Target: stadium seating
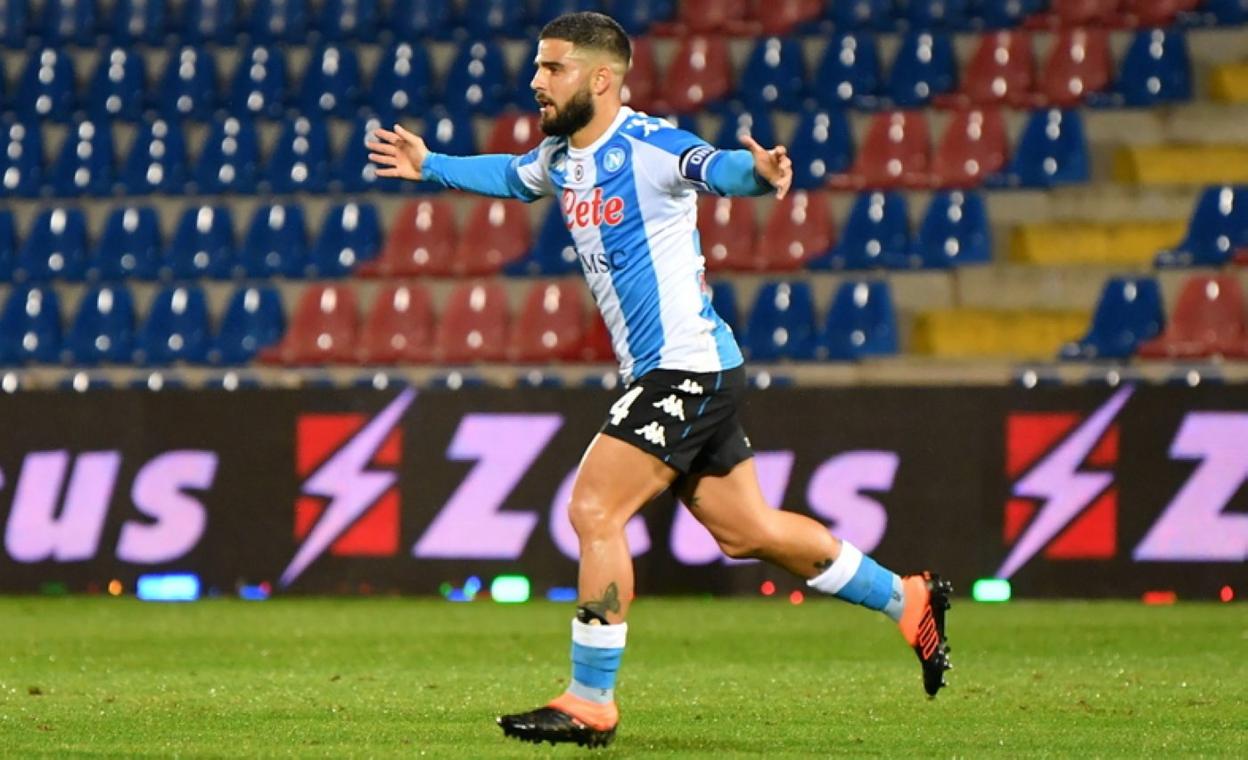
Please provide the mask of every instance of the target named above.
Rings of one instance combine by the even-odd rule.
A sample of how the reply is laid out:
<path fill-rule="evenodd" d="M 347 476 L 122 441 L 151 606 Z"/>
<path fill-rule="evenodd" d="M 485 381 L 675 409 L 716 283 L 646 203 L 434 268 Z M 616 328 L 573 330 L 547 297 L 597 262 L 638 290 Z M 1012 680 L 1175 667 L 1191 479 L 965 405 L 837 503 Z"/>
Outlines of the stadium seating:
<path fill-rule="evenodd" d="M 581 263 L 561 209 L 558 204 L 551 202 L 533 245 L 523 257 L 504 266 L 503 272 L 509 275 L 532 276 L 559 276 L 581 272 Z"/>
<path fill-rule="evenodd" d="M 1221 186 L 1208 188 L 1202 192 L 1194 211 L 1184 240 L 1175 248 L 1158 253 L 1155 264 L 1159 267 L 1185 267 L 1196 266 L 1219 267 L 1230 262 L 1238 249 L 1248 247 L 1248 187 Z"/>
<path fill-rule="evenodd" d="M 842 109 L 812 109 L 801 112 L 790 146 L 789 153 L 794 162 L 793 188 L 798 189 L 815 189 L 823 186 L 831 175 L 842 174 L 850 168 L 854 154 L 852 137 L 848 118 Z"/>
<path fill-rule="evenodd" d="M 115 180 L 114 175 L 115 160 L 110 125 L 106 122 L 98 124 L 91 121 L 80 121 L 72 125 L 69 133 L 62 145 L 59 157 L 52 166 L 49 175 L 50 189 L 54 195 L 64 198 L 78 197 L 83 195 L 104 196 L 111 194 Z"/>
<path fill-rule="evenodd" d="M 26 44 L 29 22 L 29 5 L 23 0 L 11 0 L 0 6 L 0 46 L 16 49 L 22 48 Z"/>
<path fill-rule="evenodd" d="M 958 191 L 934 193 L 920 225 L 909 260 L 910 266 L 937 269 L 946 267 L 990 263 L 992 256 L 992 236 L 986 207 L 980 194 Z"/>
<path fill-rule="evenodd" d="M 307 287 L 296 305 L 287 330 L 280 343 L 261 351 L 260 356 L 264 361 L 297 366 L 317 366 L 340 363 L 351 363 L 357 359 L 357 348 L 359 314 L 355 292 L 351 287 L 337 284 L 318 284 Z"/>
<path fill-rule="evenodd" d="M 515 361 L 530 363 L 543 363 L 575 360 L 582 350 L 586 325 L 585 307 L 580 283 L 564 281 L 538 281 L 531 286 L 516 318 L 510 337 L 511 355 Z"/>
<path fill-rule="evenodd" d="M 14 263 L 17 253 L 17 238 L 16 227 L 12 211 L 8 209 L 0 209 L 0 281 L 7 282 L 12 279 Z"/>
<path fill-rule="evenodd" d="M 1135 220 L 1116 222 L 1075 222 L 1068 219 L 1053 222 L 1021 224 L 1015 229 L 1012 236 L 1010 256 L 1014 261 L 1051 266 L 1082 266 L 1102 264 L 1123 267 L 1147 266 L 1162 248 L 1171 245 L 1183 236 L 1184 224 L 1180 221 Z"/>
<path fill-rule="evenodd" d="M 749 317 L 743 348 L 749 359 L 759 361 L 773 361 L 781 359 L 808 360 L 815 358 L 816 335 L 813 299 L 808 283 L 800 282 L 767 282 L 760 288 Z"/>
<path fill-rule="evenodd" d="M 354 116 L 362 95 L 362 83 L 358 59 L 353 48 L 333 43 L 317 47 L 305 72 L 297 102 L 303 114 L 308 115 L 320 113 L 328 116 L 347 117 Z"/>
<path fill-rule="evenodd" d="M 288 86 L 287 62 L 282 47 L 276 45 L 256 44 L 243 51 L 239 59 L 232 78 L 227 101 L 231 112 L 236 115 L 248 114 L 253 117 L 265 116 L 271 118 L 281 118 L 286 108 L 285 98 Z"/>
<path fill-rule="evenodd" d="M 255 0 L 250 5 L 250 13 L 243 25 L 252 38 L 263 43 L 290 42 L 298 42 L 306 39 L 309 19 L 308 4 L 305 0 Z"/>
<path fill-rule="evenodd" d="M 159 45 L 163 43 L 171 16 L 170 9 L 165 0 L 116 0 L 111 15 L 111 24 L 106 25 L 112 43 L 120 45 L 131 45 L 138 44 Z"/>
<path fill-rule="evenodd" d="M 719 281 L 711 284 L 712 298 L 712 305 L 716 312 L 734 333 L 739 333 L 740 323 L 736 292 L 731 283 L 726 281 Z"/>
<path fill-rule="evenodd" d="M 494 122 L 494 126 L 486 142 L 484 152 L 490 153 L 525 154 L 537 146 L 544 137 L 539 124 L 540 117 L 535 113 L 524 113 L 510 112 L 500 115 Z"/>
<path fill-rule="evenodd" d="M 337 41 L 356 40 L 370 42 L 376 40 L 380 18 L 380 3 L 376 0 L 325 0 L 321 5 L 315 26 L 326 38 Z"/>
<path fill-rule="evenodd" d="M 279 194 L 291 194 L 300 192 L 324 193 L 329 187 L 329 133 L 325 120 L 299 116 L 285 121 L 277 144 L 269 161 L 262 174 L 263 178 L 257 186 L 262 191 L 267 190 Z"/>
<path fill-rule="evenodd" d="M 511 0 L 467 0 L 462 9 L 460 23 L 470 39 L 486 39 L 500 36 L 513 37 L 520 36 L 528 26 L 528 11 L 526 3 L 518 3 Z M 430 3 L 421 3 L 417 0 L 408 0 L 413 5 L 426 5 L 435 7 L 441 4 L 451 5 L 450 0 Z"/>
<path fill-rule="evenodd" d="M 20 282 L 29 280 L 40 282 L 56 279 L 81 280 L 85 274 L 87 263 L 87 230 L 85 216 L 81 209 L 72 207 L 55 207 L 43 210 L 36 218 L 30 233 L 20 247 L 14 268 L 14 280 Z"/>
<path fill-rule="evenodd" d="M 114 47 L 100 57 L 86 92 L 86 109 L 88 118 L 94 121 L 106 123 L 111 119 L 139 120 L 145 107 L 146 73 L 142 56 L 121 47 Z"/>
<path fill-rule="evenodd" d="M 1185 102 L 1192 99 L 1191 64 L 1184 34 L 1180 31 L 1149 29 L 1136 34 L 1119 70 L 1118 77 L 1108 97 L 1109 104 L 1133 107 L 1153 107 L 1158 105 Z"/>
<path fill-rule="evenodd" d="M 373 205 L 351 202 L 343 204 L 337 204 L 328 210 L 319 234 L 311 247 L 308 265 L 309 276 L 328 278 L 345 276 L 361 263 L 376 258 L 380 248 L 381 234 L 377 211 Z"/>
<path fill-rule="evenodd" d="M 705 196 L 699 199 L 698 228 L 701 251 L 709 271 L 749 271 L 764 268 L 756 259 L 755 250 L 757 231 L 753 207 L 747 199 L 739 198 Z"/>
<path fill-rule="evenodd" d="M 521 260 L 530 248 L 531 242 L 528 218 L 523 202 L 484 198 L 475 203 L 463 228 L 451 265 L 454 275 L 474 277 L 495 274 L 508 264 Z"/>
<path fill-rule="evenodd" d="M 1107 31 L 1099 28 L 1067 28 L 1060 32 L 1041 75 L 1039 89 L 1048 105 L 1059 108 L 1069 108 L 1079 105 L 1092 93 L 1100 92 L 1109 86 L 1111 79 L 1110 51 Z"/>
<path fill-rule="evenodd" d="M 192 184 L 190 188 L 201 194 L 252 193 L 256 190 L 259 171 L 259 141 L 254 123 L 248 119 L 230 116 L 216 121 L 192 173 Z"/>
<path fill-rule="evenodd" d="M 995 107 L 962 110 L 955 112 L 932 159 L 931 170 L 931 182 L 934 187 L 965 189 L 980 186 L 987 177 L 998 173 L 1004 168 L 1008 150 L 1004 118 Z"/>
<path fill-rule="evenodd" d="M 279 343 L 285 331 L 285 318 L 279 293 L 272 286 L 247 286 L 238 289 L 233 293 L 227 306 L 209 356 L 212 363 L 228 365 L 240 365 L 248 363 L 261 351 L 270 349 Z"/>
<path fill-rule="evenodd" d="M 1248 357 L 1248 329 L 1243 292 L 1237 279 L 1232 276 L 1212 276 L 1196 275 L 1185 281 L 1164 332 L 1157 338 L 1139 345 L 1139 355 L 1145 358 L 1168 359 L 1190 359 L 1214 356 Z"/>
<path fill-rule="evenodd" d="M 177 120 L 153 117 L 146 120 L 139 125 L 128 155 L 120 170 L 119 185 L 129 195 L 176 194 L 184 191 L 188 180 L 188 167 L 184 134 Z"/>
<path fill-rule="evenodd" d="M 446 76 L 442 102 L 452 113 L 469 114 L 497 115 L 505 103 L 510 102 L 512 91 L 501 48 L 493 41 L 478 40 L 462 44 Z"/>
<path fill-rule="evenodd" d="M 416 283 L 397 283 L 382 288 L 377 294 L 364 322 L 360 336 L 360 362 L 366 364 L 426 363 L 432 359 L 435 327 L 432 298 L 426 288 Z"/>
<path fill-rule="evenodd" d="M 32 121 L 29 126 L 21 121 L 0 127 L 0 181 L 5 192 L 20 197 L 38 197 L 43 183 L 43 149 L 42 132 L 38 127 L 39 121 Z"/>
<path fill-rule="evenodd" d="M 1069 184 L 1086 183 L 1090 176 L 1090 157 L 1082 120 L 1077 111 L 1052 109 L 1033 112 L 1014 150 L 1012 158 L 1000 176 L 987 178 L 986 183 L 994 187 L 1013 187 L 1046 188 Z"/>
<path fill-rule="evenodd" d="M 367 104 L 389 123 L 399 120 L 404 114 L 424 112 L 431 101 L 433 75 L 427 51 L 424 46 L 414 45 L 401 37 L 383 51 L 368 91 Z"/>
<path fill-rule="evenodd" d="M 218 43 L 228 43 L 234 39 L 242 19 L 238 0 L 186 0 L 183 25 L 185 37 L 196 45 L 211 42 Z"/>
<path fill-rule="evenodd" d="M 181 280 L 205 277 L 228 278 L 234 273 L 236 258 L 232 216 L 228 207 L 223 205 L 188 206 L 183 213 L 165 255 L 160 276 Z"/>
<path fill-rule="evenodd" d="M 217 88 L 218 74 L 215 58 L 202 47 L 194 45 L 185 45 L 170 54 L 158 89 L 153 97 L 154 106 L 163 116 L 171 121 L 190 118 L 203 121 L 211 118 L 218 104 L 219 96 Z M 219 0 L 219 4 L 191 0 L 190 8 L 225 7 L 233 4 L 228 0 Z"/>
<path fill-rule="evenodd" d="M 1126 185 L 1159 186 L 1229 184 L 1248 184 L 1248 145 L 1224 144 L 1169 144 L 1165 145 L 1127 145 L 1120 148 L 1115 158 L 1113 175 L 1116 181 Z"/>
<path fill-rule="evenodd" d="M 262 279 L 281 276 L 296 278 L 304 276 L 308 265 L 308 239 L 302 205 L 294 204 L 273 204 L 258 207 L 255 211 L 239 253 L 239 266 L 246 277 Z"/>
<path fill-rule="evenodd" d="M 1134 355 L 1141 343 L 1156 338 L 1165 323 L 1159 283 L 1151 277 L 1132 278 L 1111 278 L 1105 285 L 1093 316 L 1091 326 L 1083 337 L 1062 347 L 1059 358 L 1069 360 L 1126 359 Z"/>
<path fill-rule="evenodd" d="M 827 198 L 820 192 L 795 191 L 774 205 L 759 239 L 750 268 L 758 270 L 779 271 L 794 270 L 811 264 L 826 254 L 836 241 L 836 229 L 829 212 Z M 750 209 L 744 207 L 742 214 Z"/>
<path fill-rule="evenodd" d="M 123 286 L 101 285 L 88 290 L 81 301 L 73 324 L 65 338 L 64 348 L 66 363 L 89 366 L 101 363 L 118 364 L 131 363 L 135 333 L 135 317 L 133 300 L 129 290 Z"/>
<path fill-rule="evenodd" d="M 774 123 L 768 111 L 763 110 L 752 113 L 737 106 L 729 106 L 724 109 L 719 131 L 712 143 L 718 147 L 732 149 L 741 147 L 741 136 L 746 135 L 750 136 L 762 145 L 777 145 L 775 134 Z"/>
<path fill-rule="evenodd" d="M 653 112 L 660 88 L 659 73 L 654 57 L 652 45 L 649 38 L 642 37 L 633 39 L 632 62 L 621 94 L 623 102 L 636 110 L 647 112 Z M 634 7 L 639 4 L 633 2 Z"/>
<path fill-rule="evenodd" d="M 929 27 L 906 33 L 892 64 L 886 89 L 891 106 L 895 108 L 916 108 L 926 105 L 934 96 L 946 94 L 954 90 L 957 83 L 957 65 L 951 37 L 944 33 L 928 31 Z"/>
<path fill-rule="evenodd" d="M 31 363 L 53 364 L 59 360 L 62 334 L 59 300 L 56 290 L 45 284 L 25 284 L 11 289 L 0 317 L 0 365 L 17 365 Z"/>
<path fill-rule="evenodd" d="M 878 30 L 890 27 L 891 22 L 892 0 L 844 0 L 840 2 L 825 2 L 825 14 L 837 28 Z"/>
<path fill-rule="evenodd" d="M 486 361 L 500 361 L 507 355 L 507 327 L 509 319 L 506 293 L 500 283 L 469 280 L 456 286 L 443 309 L 435 337 L 435 359 L 446 364 L 462 364 Z"/>
<path fill-rule="evenodd" d="M 74 64 L 71 56 L 65 51 L 52 47 L 46 47 L 28 55 L 12 100 L 19 117 L 31 125 L 46 120 L 65 122 L 70 120 L 77 105 Z"/>
<path fill-rule="evenodd" d="M 884 267 L 893 268 L 907 267 L 911 246 L 908 205 L 905 196 L 895 192 L 872 192 L 859 195 L 841 232 L 840 239 L 828 255 L 813 262 L 810 266 L 817 268 L 858 270 Z"/>
<path fill-rule="evenodd" d="M 366 142 L 376 141 L 375 131 L 382 126 L 382 121 L 375 116 L 366 116 L 355 121 L 355 126 L 348 141 L 337 157 L 331 160 L 330 178 L 329 182 L 331 190 L 355 193 L 361 193 L 376 190 L 386 192 L 398 192 L 411 183 L 399 179 L 378 177 L 375 165 L 369 161 L 362 161 L 360 157 L 367 154 Z M 431 136 L 426 135 L 426 140 L 431 140 Z"/>
<path fill-rule="evenodd" d="M 885 281 L 848 281 L 841 283 L 837 290 L 823 328 L 818 338 L 818 357 L 838 361 L 857 360 L 869 357 L 891 356 L 899 351 L 899 332 L 890 288 Z"/>
<path fill-rule="evenodd" d="M 936 104 L 971 105 L 1007 105 L 1022 107 L 1035 102 L 1036 78 L 1031 36 L 1024 30 L 1011 29 L 984 34 L 966 67 L 958 92 L 935 98 Z"/>
<path fill-rule="evenodd" d="M 878 105 L 880 92 L 882 88 L 878 49 L 873 35 L 861 32 L 847 31 L 837 33 L 829 39 L 815 74 L 812 87 L 814 97 L 824 107 L 830 109 L 849 107 L 872 109 Z"/>
<path fill-rule="evenodd" d="M 175 363 L 199 364 L 206 362 L 211 344 L 211 335 L 206 295 L 198 286 L 179 285 L 166 288 L 157 294 L 136 337 L 135 358 L 137 363 L 152 366 L 164 366 Z"/>
<path fill-rule="evenodd" d="M 794 111 L 800 107 L 805 96 L 805 74 L 801 48 L 798 40 L 769 37 L 758 41 L 753 48 L 741 74 L 737 90 L 737 96 L 746 108 L 760 112 L 770 109 Z"/>
<path fill-rule="evenodd" d="M 930 139 L 927 119 L 921 111 L 894 111 L 877 114 L 873 117 L 867 136 L 860 148 L 853 166 L 847 174 L 833 177 L 831 182 L 832 186 L 844 189 L 876 189 L 917 188 L 926 186 L 929 181 Z"/>
<path fill-rule="evenodd" d="M 682 40 L 671 63 L 668 67 L 662 83 L 662 99 L 667 108 L 678 114 L 689 113 L 716 105 L 730 92 L 732 85 L 732 76 L 726 40 L 718 36 L 693 36 Z"/>
<path fill-rule="evenodd" d="M 162 251 L 158 217 L 155 209 L 149 206 L 121 207 L 114 209 L 107 219 L 103 233 L 88 261 L 87 272 L 91 278 L 109 282 L 121 282 L 133 278 L 148 280 L 155 279 L 160 271 Z"/>
<path fill-rule="evenodd" d="M 93 44 L 97 26 L 97 9 L 95 0 L 46 0 L 42 5 L 42 20 L 40 26 L 44 43 L 62 46 L 71 44 L 85 46 Z"/>

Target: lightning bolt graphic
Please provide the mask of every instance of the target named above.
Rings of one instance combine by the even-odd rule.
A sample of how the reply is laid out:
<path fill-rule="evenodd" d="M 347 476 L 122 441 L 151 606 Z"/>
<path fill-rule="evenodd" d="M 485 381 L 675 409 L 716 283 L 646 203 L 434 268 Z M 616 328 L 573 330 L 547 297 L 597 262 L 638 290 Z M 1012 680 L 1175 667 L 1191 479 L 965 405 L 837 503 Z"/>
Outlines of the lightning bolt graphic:
<path fill-rule="evenodd" d="M 1035 499 L 1041 502 L 1041 509 L 1016 543 L 995 577 L 1007 579 L 1033 557 L 1055 536 L 1111 484 L 1113 476 L 1107 473 L 1082 473 L 1078 470 L 1134 391 L 1129 386 L 1116 393 L 1015 485 L 1015 496 Z"/>
<path fill-rule="evenodd" d="M 303 484 L 303 493 L 323 497 L 330 499 L 321 516 L 280 578 L 280 586 L 288 586 L 368 509 L 397 479 L 396 473 L 372 471 L 366 468 L 415 397 L 416 390 L 409 387 L 375 417 L 342 448 L 319 467 Z"/>

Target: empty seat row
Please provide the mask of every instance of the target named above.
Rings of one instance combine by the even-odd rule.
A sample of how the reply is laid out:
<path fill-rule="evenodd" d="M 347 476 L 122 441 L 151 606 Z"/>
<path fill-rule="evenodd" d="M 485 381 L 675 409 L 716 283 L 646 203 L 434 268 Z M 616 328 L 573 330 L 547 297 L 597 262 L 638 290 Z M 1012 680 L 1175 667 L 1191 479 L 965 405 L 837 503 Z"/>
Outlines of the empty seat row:
<path fill-rule="evenodd" d="M 225 206 L 190 206 L 182 214 L 167 246 L 162 240 L 156 210 L 145 206 L 116 208 L 109 216 L 102 234 L 94 244 L 89 241 L 85 216 L 81 209 L 70 207 L 49 208 L 39 213 L 20 245 L 12 213 L 0 209 L 0 280 L 17 282 L 59 280 L 181 279 L 247 277 L 339 277 L 351 272 L 357 265 L 376 256 L 382 238 L 377 210 L 369 204 L 343 203 L 329 208 L 310 246 L 302 206 L 291 204 L 262 206 L 255 212 L 242 245 L 238 245 L 230 209 Z"/>
<path fill-rule="evenodd" d="M 1248 263 L 1248 186 L 1218 186 L 1205 189 L 1198 199 L 1190 220 L 1187 233 L 1177 247 L 1159 252 L 1155 261 L 1157 267 L 1219 267 L 1233 262 Z"/>
<path fill-rule="evenodd" d="M 14 288 L 0 313 L 0 365 L 35 363 L 92 366 L 100 364 L 135 364 L 161 366 L 177 362 L 236 365 L 249 362 L 261 348 L 274 344 L 284 332 L 285 319 L 279 295 L 272 287 L 242 287 L 233 293 L 218 326 L 214 331 L 203 289 L 192 286 L 169 287 L 157 293 L 144 319 L 138 319 L 132 293 L 125 286 L 103 285 L 87 290 L 67 331 L 63 329 L 58 294 L 51 286 L 30 284 Z"/>
<path fill-rule="evenodd" d="M 1240 283 L 1235 276 L 1196 275 L 1184 281 L 1167 324 L 1158 282 L 1150 277 L 1113 278 L 1105 285 L 1086 335 L 1062 348 L 1061 358 L 1081 360 L 1110 359 L 1120 360 L 1132 357 L 1179 360 L 1213 357 L 1248 358 L 1248 312 Z"/>

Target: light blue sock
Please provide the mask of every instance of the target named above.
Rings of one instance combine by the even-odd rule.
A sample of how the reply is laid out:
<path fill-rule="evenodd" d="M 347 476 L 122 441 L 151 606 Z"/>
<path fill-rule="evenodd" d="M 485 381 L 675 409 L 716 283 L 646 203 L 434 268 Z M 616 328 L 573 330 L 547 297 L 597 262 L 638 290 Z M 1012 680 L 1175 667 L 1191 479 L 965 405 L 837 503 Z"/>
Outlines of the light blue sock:
<path fill-rule="evenodd" d="M 594 702 L 606 704 L 613 702 L 616 676 L 625 647 L 628 624 L 606 625 L 589 625 L 574 619 L 572 623 L 572 678 L 568 691 L 577 696 Z"/>
<path fill-rule="evenodd" d="M 842 540 L 840 554 L 830 567 L 814 578 L 807 581 L 810 587 L 852 603 L 883 612 L 896 622 L 900 620 L 904 604 L 904 594 L 901 578 L 896 574 L 884 568 L 847 541 Z"/>

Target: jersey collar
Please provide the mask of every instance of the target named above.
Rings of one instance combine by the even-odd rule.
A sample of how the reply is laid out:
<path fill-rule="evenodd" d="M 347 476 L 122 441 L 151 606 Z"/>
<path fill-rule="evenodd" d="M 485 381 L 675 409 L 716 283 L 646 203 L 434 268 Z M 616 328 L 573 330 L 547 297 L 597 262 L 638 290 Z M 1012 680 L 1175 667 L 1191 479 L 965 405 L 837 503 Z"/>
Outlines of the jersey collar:
<path fill-rule="evenodd" d="M 595 141 L 585 148 L 574 148 L 568 142 L 568 150 L 571 155 L 581 156 L 592 155 L 620 129 L 626 119 L 635 113 L 629 106 L 621 106 L 615 118 L 607 130 Z"/>

